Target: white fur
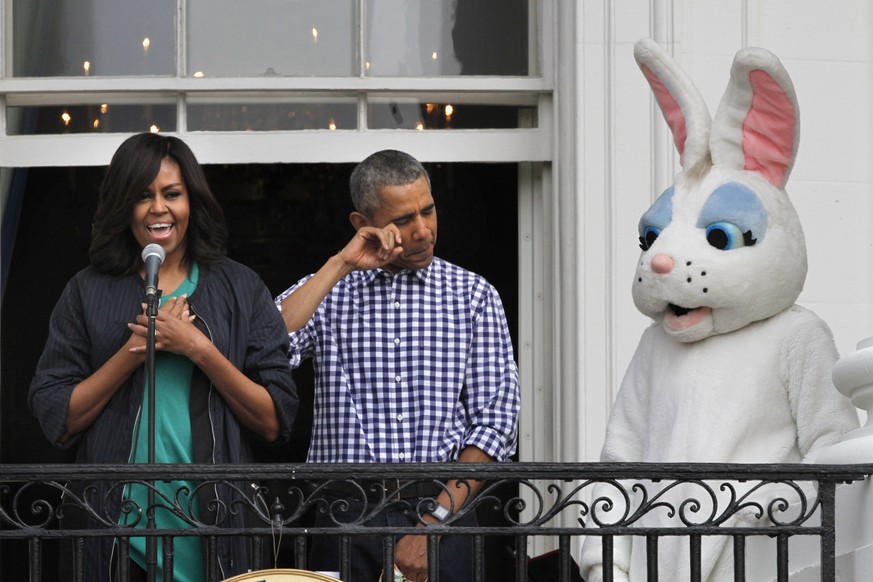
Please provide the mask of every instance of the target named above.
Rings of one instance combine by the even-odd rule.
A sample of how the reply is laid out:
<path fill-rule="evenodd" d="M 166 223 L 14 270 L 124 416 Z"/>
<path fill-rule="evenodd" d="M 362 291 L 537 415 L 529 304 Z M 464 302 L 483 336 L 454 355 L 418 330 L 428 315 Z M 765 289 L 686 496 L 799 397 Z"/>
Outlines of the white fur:
<path fill-rule="evenodd" d="M 648 251 L 641 254 L 633 284 L 633 299 L 639 311 L 656 321 L 661 322 L 669 303 L 691 308 L 704 305 L 712 308 L 712 317 L 695 328 L 667 332 L 679 341 L 696 341 L 715 334 L 731 332 L 748 324 L 768 317 L 794 304 L 802 289 L 807 270 L 806 250 L 803 231 L 796 213 L 785 192 L 774 187 L 754 173 L 714 167 L 702 182 L 691 181 L 681 174 L 677 177 L 673 202 L 673 220 Z M 748 186 L 755 192 L 767 192 L 760 199 L 769 216 L 766 232 L 755 246 L 729 251 L 718 250 L 706 243 L 704 232 L 696 226 L 699 214 L 710 193 L 720 185 L 729 182 Z M 651 259 L 659 255 L 670 255 L 677 266 L 676 270 L 666 275 L 652 274 Z"/>
<path fill-rule="evenodd" d="M 783 187 L 796 155 L 799 116 L 791 80 L 776 57 L 762 49 L 745 49 L 736 55 L 729 85 L 712 126 L 700 116 L 708 115 L 696 90 L 665 52 L 650 40 L 639 41 L 634 54 L 663 106 L 679 105 L 686 119 L 677 121 L 675 107 L 667 116 L 678 148 L 684 148 L 683 170 L 674 181 L 671 212 L 659 212 L 657 202 L 641 221 L 642 228 L 657 226 L 657 238 L 644 243 L 633 282 L 634 305 L 655 322 L 643 334 L 612 409 L 601 459 L 608 462 L 781 463 L 810 462 L 820 450 L 859 425 L 857 413 L 849 401 L 835 390 L 830 376 L 838 355 L 828 326 L 813 313 L 796 305 L 808 269 L 801 223 Z M 646 580 L 646 538 L 628 537 L 614 539 L 614 580 Z M 723 537 L 705 536 L 702 542 L 702 580 L 711 582 L 733 580 L 731 547 Z M 688 580 L 689 548 L 686 537 L 659 538 L 659 580 Z M 733 221 L 753 235 L 751 240 L 721 249 L 706 240 L 709 226 Z M 601 581 L 601 537 L 589 536 L 582 549 L 581 572 L 588 582 Z M 602 503 L 591 508 L 606 524 L 626 503 L 613 487 L 606 484 L 595 487 L 593 499 L 612 499 L 619 509 L 605 514 Z M 677 516 L 654 510 L 636 525 L 683 527 Z M 704 516 L 714 505 L 691 484 L 669 493 L 681 500 L 687 495 L 703 501 L 698 516 Z M 711 224 L 700 216 L 711 199 L 720 201 Z M 746 511 L 727 523 L 761 523 Z M 759 500 L 765 503 L 776 493 L 760 491 Z M 646 484 L 650 495 L 665 484 Z M 767 109 L 774 101 L 789 110 Z M 670 305 L 691 310 L 687 315 Z M 754 210 L 739 212 L 733 205 Z M 749 81 L 754 70 L 757 86 Z M 712 193 L 731 193 L 720 198 Z"/>

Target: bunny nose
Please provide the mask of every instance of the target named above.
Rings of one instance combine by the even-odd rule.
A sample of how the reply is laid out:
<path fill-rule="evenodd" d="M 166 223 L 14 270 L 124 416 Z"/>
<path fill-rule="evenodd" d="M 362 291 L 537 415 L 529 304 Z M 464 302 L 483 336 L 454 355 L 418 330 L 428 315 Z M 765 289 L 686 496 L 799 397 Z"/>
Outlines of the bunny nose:
<path fill-rule="evenodd" d="M 654 272 L 658 274 L 668 274 L 673 270 L 675 263 L 671 256 L 660 254 L 652 258 L 651 263 L 651 267 Z"/>

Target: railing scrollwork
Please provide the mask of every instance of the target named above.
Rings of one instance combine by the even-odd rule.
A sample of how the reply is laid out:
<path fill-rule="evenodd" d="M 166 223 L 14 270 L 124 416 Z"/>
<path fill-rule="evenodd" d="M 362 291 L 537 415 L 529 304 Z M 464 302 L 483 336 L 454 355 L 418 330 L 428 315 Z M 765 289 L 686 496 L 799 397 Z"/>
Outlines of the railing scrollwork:
<path fill-rule="evenodd" d="M 380 512 L 400 508 L 413 518 L 413 525 L 366 529 L 378 535 L 399 535 L 416 532 L 415 527 L 427 524 L 423 517 L 435 510 L 438 493 L 454 493 L 450 485 L 467 490 L 472 480 L 483 482 L 478 494 L 462 505 L 454 503 L 449 516 L 426 533 L 464 532 L 474 536 L 556 536 L 565 552 L 567 536 L 658 535 L 684 536 L 707 535 L 821 535 L 824 546 L 833 543 L 834 524 L 825 522 L 833 513 L 833 490 L 836 484 L 864 479 L 873 473 L 873 465 L 834 466 L 820 465 L 704 465 L 488 463 L 484 464 L 332 465 L 311 464 L 224 466 L 166 465 L 0 465 L 0 543 L 5 539 L 41 540 L 50 538 L 148 535 L 255 536 L 304 538 L 336 532 L 310 527 L 306 518 L 316 512 L 329 517 L 341 533 L 360 534 Z M 144 531 L 149 512 L 168 511 L 184 521 L 184 529 Z M 132 484 L 154 490 L 154 507 L 143 507 L 124 493 Z M 488 524 L 467 528 L 456 525 L 464 516 L 474 512 L 494 516 Z M 87 519 L 89 526 L 68 532 L 60 528 L 65 517 L 73 512 Z M 109 496 L 121 500 L 121 518 L 106 513 Z M 154 484 L 159 481 L 180 482 L 172 494 Z M 244 516 L 246 527 L 228 527 L 230 516 Z M 198 517 L 197 504 L 204 500 L 209 518 Z"/>

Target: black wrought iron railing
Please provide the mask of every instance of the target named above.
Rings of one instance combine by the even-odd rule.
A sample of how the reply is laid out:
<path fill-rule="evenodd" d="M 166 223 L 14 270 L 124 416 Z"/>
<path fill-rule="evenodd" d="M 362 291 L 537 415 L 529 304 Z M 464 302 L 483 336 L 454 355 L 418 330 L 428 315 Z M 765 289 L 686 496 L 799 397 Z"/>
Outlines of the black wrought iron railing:
<path fill-rule="evenodd" d="M 395 538 L 411 533 L 428 535 L 429 580 L 439 582 L 439 539 L 446 535 L 470 536 L 474 550 L 474 579 L 478 582 L 494 579 L 495 564 L 511 564 L 511 578 L 525 582 L 534 578 L 529 570 L 529 540 L 545 536 L 557 548 L 551 580 L 576 580 L 577 539 L 598 538 L 606 580 L 611 580 L 613 553 L 621 536 L 631 536 L 645 545 L 648 579 L 655 580 L 666 567 L 662 544 L 679 538 L 687 549 L 690 580 L 699 580 L 708 549 L 703 539 L 722 539 L 733 562 L 735 580 L 746 579 L 746 542 L 753 538 L 775 538 L 773 561 L 778 580 L 787 580 L 790 562 L 789 539 L 805 536 L 817 537 L 822 581 L 835 580 L 835 493 L 837 485 L 867 478 L 873 471 L 873 465 L 577 464 L 480 464 L 288 464 L 229 466 L 175 465 L 0 465 L 0 552 L 6 572 L 21 560 L 29 581 L 55 580 L 56 546 L 62 542 L 75 548 L 68 569 L 84 581 L 85 546 L 97 539 L 112 539 L 122 581 L 130 575 L 127 564 L 131 537 L 153 537 L 161 540 L 163 579 L 172 580 L 174 541 L 187 536 L 199 536 L 205 548 L 207 581 L 222 580 L 220 540 L 230 537 L 246 538 L 254 556 L 253 568 L 308 567 L 307 547 L 317 536 L 338 536 L 341 579 L 351 582 L 351 538 L 365 533 L 383 538 L 384 567 L 391 568 Z M 131 483 L 150 487 L 158 481 L 193 481 L 194 489 L 171 497 L 156 491 L 154 507 L 180 515 L 188 526 L 171 529 L 142 529 L 150 509 L 131 502 L 120 505 L 121 516 L 105 509 L 110 496 L 120 496 Z M 423 516 L 434 510 L 434 495 L 450 479 L 484 482 L 479 494 L 443 522 L 422 527 Z M 381 512 L 401 508 L 415 519 L 410 526 L 367 526 Z M 190 500 L 220 490 L 225 492 L 210 504 L 210 520 L 200 521 Z M 312 514 L 328 517 L 337 527 L 313 527 Z M 87 526 L 70 529 L 64 525 L 74 514 Z M 477 525 L 460 525 L 472 511 L 481 517 Z M 424 485 L 431 491 L 423 497 L 403 495 Z M 504 548 L 489 551 L 489 539 L 505 540 Z M 348 504 L 341 498 L 367 500 L 367 505 Z"/>

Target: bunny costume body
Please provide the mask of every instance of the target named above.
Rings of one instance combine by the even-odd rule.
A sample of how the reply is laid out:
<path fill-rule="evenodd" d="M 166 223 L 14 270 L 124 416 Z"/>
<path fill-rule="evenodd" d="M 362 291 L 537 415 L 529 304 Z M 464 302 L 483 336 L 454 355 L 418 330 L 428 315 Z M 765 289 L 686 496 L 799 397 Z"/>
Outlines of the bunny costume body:
<path fill-rule="evenodd" d="M 859 425 L 853 405 L 835 390 L 830 376 L 838 354 L 829 328 L 814 313 L 794 304 L 802 289 L 807 268 L 803 229 L 784 189 L 796 153 L 800 123 L 793 86 L 779 60 L 765 49 L 743 49 L 735 58 L 728 87 L 713 121 L 698 91 L 666 52 L 648 38 L 637 43 L 634 54 L 671 129 L 683 169 L 674 182 L 642 216 L 639 226 L 641 252 L 632 289 L 636 307 L 655 322 L 642 335 L 613 407 L 600 460 L 614 462 L 788 463 L 812 461 L 817 451 Z M 646 539 L 616 537 L 613 556 L 615 580 L 646 581 Z M 711 582 L 734 579 L 731 548 L 724 537 L 705 536 L 702 540 L 701 579 Z M 659 580 L 690 580 L 688 538 L 664 537 L 658 541 Z M 588 536 L 582 550 L 581 571 L 587 582 L 602 580 L 602 538 Z M 635 523 L 640 525 L 683 527 L 677 516 L 654 510 Z M 612 498 L 614 491 L 605 485 L 594 489 L 594 498 Z M 685 485 L 674 492 L 701 499 L 700 491 Z M 609 514 L 594 506 L 602 520 L 610 524 Z M 730 521 L 758 519 L 745 514 L 736 516 Z M 648 484 L 650 495 L 659 489 Z"/>
<path fill-rule="evenodd" d="M 822 446 L 835 442 L 843 432 L 857 425 L 857 415 L 831 385 L 831 369 L 838 356 L 828 326 L 811 311 L 795 305 L 766 320 L 752 323 L 736 331 L 687 344 L 673 341 L 660 325 L 652 325 L 643 334 L 612 411 L 602 456 L 602 461 L 758 463 L 788 463 L 805 461 Z"/>

